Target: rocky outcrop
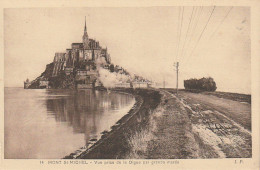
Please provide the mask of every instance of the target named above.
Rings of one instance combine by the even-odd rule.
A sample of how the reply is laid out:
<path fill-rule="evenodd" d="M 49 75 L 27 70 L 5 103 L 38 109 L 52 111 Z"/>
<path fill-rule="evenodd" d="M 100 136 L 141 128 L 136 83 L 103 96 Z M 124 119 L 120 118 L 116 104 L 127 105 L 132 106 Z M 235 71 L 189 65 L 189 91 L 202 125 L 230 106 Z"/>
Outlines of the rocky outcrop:
<path fill-rule="evenodd" d="M 74 89 L 75 87 L 75 79 L 73 74 L 67 75 L 64 72 L 62 73 L 55 77 L 51 77 L 49 80 L 51 88 L 58 89 Z"/>
<path fill-rule="evenodd" d="M 36 89 L 40 88 L 40 80 L 43 79 L 49 79 L 52 75 L 54 64 L 52 63 L 48 64 L 47 63 L 45 71 L 38 77 L 34 80 L 31 82 L 30 81 L 30 85 L 26 88 L 32 89 Z"/>
<path fill-rule="evenodd" d="M 53 62 L 51 63 L 46 65 L 46 69 L 45 70 L 41 75 L 40 77 L 49 78 L 52 76 L 53 71 L 54 67 L 54 63 Z"/>

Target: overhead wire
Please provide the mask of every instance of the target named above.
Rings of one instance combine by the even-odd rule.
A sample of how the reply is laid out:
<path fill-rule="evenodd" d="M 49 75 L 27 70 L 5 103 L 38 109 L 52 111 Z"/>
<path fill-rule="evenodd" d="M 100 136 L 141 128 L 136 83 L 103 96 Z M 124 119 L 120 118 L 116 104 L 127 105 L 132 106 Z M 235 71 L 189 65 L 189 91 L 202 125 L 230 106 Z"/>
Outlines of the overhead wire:
<path fill-rule="evenodd" d="M 233 8 L 234 7 L 230 7 L 226 14 L 225 15 L 222 19 L 218 26 L 216 28 L 214 32 L 213 32 L 208 40 L 209 41 L 212 39 L 219 29 L 225 20 L 226 19 Z M 210 51 L 206 51 L 205 56 L 209 56 L 207 55 L 211 52 Z M 204 68 L 205 65 L 206 64 L 202 65 Z"/>
<path fill-rule="evenodd" d="M 185 62 L 186 62 L 187 59 L 186 58 L 187 57 L 185 57 L 190 45 L 190 43 L 193 41 L 191 41 L 194 36 L 194 34 L 196 30 L 198 23 L 199 20 L 202 12 L 203 11 L 203 7 L 202 6 L 196 11 L 198 11 L 196 16 L 194 18 L 196 18 L 196 20 L 194 19 L 194 25 L 193 23 L 192 27 L 191 31 L 192 29 L 191 33 L 187 46 L 186 50 L 184 52 L 183 58 L 185 59 L 186 59 Z"/>
<path fill-rule="evenodd" d="M 187 63 L 189 62 L 195 50 L 199 43 L 199 41 L 200 41 L 203 34 L 206 29 L 207 26 L 210 20 L 215 9 L 215 6 L 214 6 L 212 11 L 211 12 L 211 13 L 202 31 L 199 37 L 199 38 L 196 43 L 190 55 L 189 56 Z"/>
<path fill-rule="evenodd" d="M 223 23 L 233 8 L 234 7 L 231 7 L 226 14 L 220 23 L 217 27 L 216 29 L 211 35 L 209 39 L 210 40 L 215 34 L 220 27 Z"/>
<path fill-rule="evenodd" d="M 191 15 L 188 26 L 185 37 L 181 52 L 181 56 L 180 54 L 181 58 L 183 55 L 183 51 L 186 43 L 188 32 L 189 34 L 190 26 L 191 22 L 193 18 L 194 6 L 192 9 Z"/>

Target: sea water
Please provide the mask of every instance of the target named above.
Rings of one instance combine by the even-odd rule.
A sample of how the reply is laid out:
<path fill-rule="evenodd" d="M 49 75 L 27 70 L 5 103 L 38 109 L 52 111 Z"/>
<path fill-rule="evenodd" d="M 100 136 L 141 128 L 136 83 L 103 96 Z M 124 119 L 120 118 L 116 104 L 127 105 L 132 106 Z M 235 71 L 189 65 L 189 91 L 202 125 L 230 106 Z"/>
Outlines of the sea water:
<path fill-rule="evenodd" d="M 4 113 L 4 135 L 5 139 L 4 156 L 6 159 L 27 158 L 61 158 L 73 152 L 81 147 L 86 145 L 90 139 L 100 139 L 100 133 L 105 130 L 109 130 L 112 125 L 113 125 L 130 110 L 135 101 L 134 97 L 130 95 L 112 92 L 87 90 L 65 90 L 43 89 L 5 88 L 4 100 L 5 104 Z"/>

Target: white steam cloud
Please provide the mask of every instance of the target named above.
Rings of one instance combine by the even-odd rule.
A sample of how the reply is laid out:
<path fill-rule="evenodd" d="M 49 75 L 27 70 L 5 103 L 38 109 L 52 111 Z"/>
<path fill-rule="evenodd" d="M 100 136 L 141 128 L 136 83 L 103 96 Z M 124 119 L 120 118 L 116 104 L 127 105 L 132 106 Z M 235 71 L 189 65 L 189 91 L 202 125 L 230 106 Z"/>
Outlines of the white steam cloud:
<path fill-rule="evenodd" d="M 98 69 L 99 73 L 99 80 L 103 85 L 104 87 L 108 88 L 112 88 L 116 87 L 116 84 L 125 83 L 130 83 L 131 79 L 132 79 L 131 77 L 124 74 L 122 74 L 114 72 L 113 73 L 108 70 L 101 67 Z"/>

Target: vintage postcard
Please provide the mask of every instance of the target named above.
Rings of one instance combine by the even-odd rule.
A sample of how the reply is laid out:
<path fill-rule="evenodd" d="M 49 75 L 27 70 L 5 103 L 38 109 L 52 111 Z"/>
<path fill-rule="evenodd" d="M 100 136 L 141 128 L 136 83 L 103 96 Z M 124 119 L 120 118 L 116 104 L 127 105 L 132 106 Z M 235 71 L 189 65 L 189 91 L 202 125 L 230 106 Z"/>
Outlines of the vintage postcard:
<path fill-rule="evenodd" d="M 138 2 L 126 3 L 105 2 L 101 3 L 94 2 L 86 4 L 80 1 L 56 1 L 37 4 L 31 1 L 12 3 L 3 0 L 2 17 L 3 21 L 2 30 L 1 85 L 1 156 L 0 167 L 4 169 L 67 169 L 75 168 L 104 169 L 140 169 L 259 169 L 259 41 L 259 3 L 242 1 L 238 3 L 199 3 L 179 4 L 172 2 L 143 4 Z"/>

